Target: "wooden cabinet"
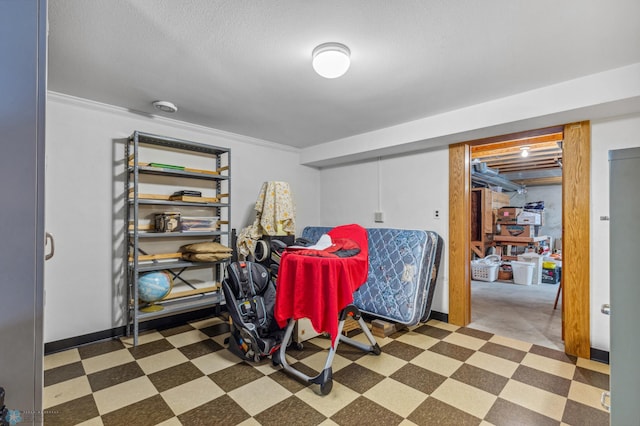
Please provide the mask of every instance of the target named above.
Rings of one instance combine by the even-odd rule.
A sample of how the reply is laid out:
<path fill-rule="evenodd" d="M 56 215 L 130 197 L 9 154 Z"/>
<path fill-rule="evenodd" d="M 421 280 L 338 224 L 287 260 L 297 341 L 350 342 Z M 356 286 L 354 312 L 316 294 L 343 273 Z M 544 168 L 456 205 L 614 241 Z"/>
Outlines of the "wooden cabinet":
<path fill-rule="evenodd" d="M 480 257 L 484 257 L 488 248 L 494 246 L 493 235 L 495 231 L 495 211 L 501 207 L 508 206 L 510 202 L 510 198 L 508 194 L 493 191 L 487 188 L 473 188 L 471 191 L 471 198 L 470 202 L 471 210 L 471 248 L 473 253 Z"/>

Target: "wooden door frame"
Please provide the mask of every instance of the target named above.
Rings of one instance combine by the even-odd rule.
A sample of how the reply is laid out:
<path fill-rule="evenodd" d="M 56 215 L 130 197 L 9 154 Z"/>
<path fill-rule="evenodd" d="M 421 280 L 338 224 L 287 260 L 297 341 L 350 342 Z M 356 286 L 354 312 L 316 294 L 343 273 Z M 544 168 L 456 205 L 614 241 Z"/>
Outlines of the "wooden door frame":
<path fill-rule="evenodd" d="M 563 180 L 562 189 L 563 255 L 562 288 L 563 330 L 566 354 L 590 359 L 590 172 L 590 123 L 586 121 L 561 126 L 564 133 L 563 148 Z M 448 317 L 449 323 L 460 326 L 467 326 L 471 321 L 470 242 L 470 148 L 474 145 L 539 134 L 550 129 L 541 129 L 535 131 L 495 138 L 464 142 L 449 146 L 449 313 Z"/>

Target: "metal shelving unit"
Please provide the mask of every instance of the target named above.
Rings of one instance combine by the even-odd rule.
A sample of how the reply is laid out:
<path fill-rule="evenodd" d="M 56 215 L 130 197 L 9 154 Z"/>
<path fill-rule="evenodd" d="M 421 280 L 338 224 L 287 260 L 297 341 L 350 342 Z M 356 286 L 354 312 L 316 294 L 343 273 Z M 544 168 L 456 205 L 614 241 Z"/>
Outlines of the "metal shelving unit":
<path fill-rule="evenodd" d="M 146 320 L 198 309 L 218 306 L 225 302 L 219 285 L 223 277 L 226 260 L 214 262 L 191 262 L 178 258 L 141 261 L 141 256 L 150 256 L 142 246 L 149 242 L 160 242 L 173 247 L 176 252 L 180 245 L 202 241 L 217 241 L 230 247 L 230 196 L 231 190 L 230 149 L 135 131 L 125 145 L 125 161 L 127 168 L 125 183 L 126 206 L 125 211 L 125 227 L 127 234 L 127 246 L 126 255 L 128 295 L 127 335 L 133 335 L 134 346 L 138 344 L 139 323 Z M 179 209 L 186 211 L 193 209 L 211 211 L 213 216 L 218 216 L 218 231 L 157 232 L 141 227 L 140 222 L 141 207 L 162 212 L 168 209 Z M 177 178 L 182 182 L 190 180 L 208 181 L 217 198 L 215 202 L 198 202 L 154 198 L 149 199 L 140 193 L 140 187 L 145 179 L 153 181 L 153 176 Z M 153 303 L 163 308 L 154 312 L 141 312 L 138 283 L 140 274 L 153 271 L 167 271 L 187 287 L 188 291 L 172 292 L 166 299 Z M 140 162 L 140 153 L 142 146 L 146 150 L 145 154 L 150 157 L 162 150 L 163 158 L 174 153 L 189 157 L 191 155 L 212 160 L 210 169 L 177 169 L 173 166 L 152 165 Z M 186 270 L 211 269 L 214 286 L 199 288 L 180 276 Z M 168 191 L 185 188 L 164 183 Z"/>

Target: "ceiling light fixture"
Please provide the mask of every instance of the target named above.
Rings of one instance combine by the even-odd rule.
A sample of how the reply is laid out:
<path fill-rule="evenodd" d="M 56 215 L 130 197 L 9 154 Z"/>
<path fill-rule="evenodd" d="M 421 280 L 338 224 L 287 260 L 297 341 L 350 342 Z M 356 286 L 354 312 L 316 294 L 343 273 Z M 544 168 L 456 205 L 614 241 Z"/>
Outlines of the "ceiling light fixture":
<path fill-rule="evenodd" d="M 155 108 L 163 112 L 172 113 L 176 112 L 178 108 L 177 107 L 176 105 L 170 102 L 166 101 L 154 101 L 152 104 Z"/>
<path fill-rule="evenodd" d="M 524 157 L 528 157 L 530 148 L 530 146 L 524 146 L 520 147 L 521 152 L 521 156 Z"/>
<path fill-rule="evenodd" d="M 312 52 L 312 64 L 315 71 L 323 77 L 330 79 L 336 78 L 344 75 L 350 66 L 350 51 L 348 47 L 342 44 L 334 42 L 330 42 L 319 45 Z"/>

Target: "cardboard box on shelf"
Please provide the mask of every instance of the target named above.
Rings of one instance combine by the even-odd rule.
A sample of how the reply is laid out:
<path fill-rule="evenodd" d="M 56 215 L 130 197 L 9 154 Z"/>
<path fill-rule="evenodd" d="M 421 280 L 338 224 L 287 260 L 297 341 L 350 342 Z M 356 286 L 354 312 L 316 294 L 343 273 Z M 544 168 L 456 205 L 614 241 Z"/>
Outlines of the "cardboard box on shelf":
<path fill-rule="evenodd" d="M 531 238 L 536 236 L 535 234 L 535 230 L 534 226 L 530 225 L 515 225 L 501 224 L 501 230 L 500 235 L 504 236 L 521 237 Z"/>
<path fill-rule="evenodd" d="M 517 216 L 522 212 L 522 208 L 514 207 L 502 207 L 498 210 L 497 219 L 497 223 L 510 223 L 517 224 Z"/>
<path fill-rule="evenodd" d="M 516 219 L 516 223 L 522 225 L 542 225 L 542 217 L 541 213 L 537 213 L 524 211 L 518 215 Z"/>

